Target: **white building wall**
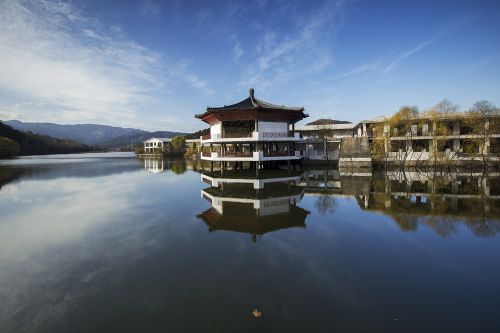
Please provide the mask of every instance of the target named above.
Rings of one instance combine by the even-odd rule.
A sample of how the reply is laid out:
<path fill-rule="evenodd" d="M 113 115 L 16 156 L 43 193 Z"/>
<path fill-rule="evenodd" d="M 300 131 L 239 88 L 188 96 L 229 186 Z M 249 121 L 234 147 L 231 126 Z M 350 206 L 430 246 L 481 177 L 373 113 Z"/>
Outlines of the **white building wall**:
<path fill-rule="evenodd" d="M 259 131 L 260 132 L 277 132 L 288 133 L 288 124 L 284 122 L 271 122 L 259 121 L 258 125 Z"/>
<path fill-rule="evenodd" d="M 211 125 L 210 130 L 211 138 L 216 139 L 217 137 L 221 137 L 222 131 L 222 123 L 216 123 L 218 124 Z"/>

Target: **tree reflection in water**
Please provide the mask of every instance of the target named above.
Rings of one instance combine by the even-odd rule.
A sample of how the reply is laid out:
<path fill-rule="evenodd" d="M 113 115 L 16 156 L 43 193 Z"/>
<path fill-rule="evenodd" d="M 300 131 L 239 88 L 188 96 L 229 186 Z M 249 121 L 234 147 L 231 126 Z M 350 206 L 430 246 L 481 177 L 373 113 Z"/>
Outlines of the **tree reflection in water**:
<path fill-rule="evenodd" d="M 315 202 L 315 207 L 320 214 L 322 215 L 333 214 L 338 204 L 337 203 L 334 196 L 326 193 L 322 193 L 324 194 L 319 194 Z"/>
<path fill-rule="evenodd" d="M 371 189 L 368 195 L 368 205 L 359 205 L 364 209 L 379 211 L 392 217 L 402 230 L 409 231 L 414 231 L 421 225 L 425 225 L 431 228 L 442 237 L 447 237 L 458 232 L 461 223 L 478 236 L 485 237 L 492 236 L 500 232 L 499 187 L 499 175 L 494 174 L 487 178 L 483 178 L 482 175 L 458 174 L 425 174 L 414 172 L 405 174 L 397 173 L 374 175 L 371 180 Z"/>

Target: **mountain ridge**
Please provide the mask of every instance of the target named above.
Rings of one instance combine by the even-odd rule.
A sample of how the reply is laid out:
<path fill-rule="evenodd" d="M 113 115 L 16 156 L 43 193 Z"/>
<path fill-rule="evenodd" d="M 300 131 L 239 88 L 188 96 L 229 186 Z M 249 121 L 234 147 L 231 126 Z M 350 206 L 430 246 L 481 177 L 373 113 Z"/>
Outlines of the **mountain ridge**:
<path fill-rule="evenodd" d="M 164 137 L 173 137 L 177 135 L 184 135 L 188 133 L 169 131 L 158 131 L 152 132 L 134 128 L 127 128 L 115 126 L 96 124 L 62 124 L 43 122 L 24 122 L 17 120 L 8 120 L 3 123 L 23 132 L 31 132 L 41 135 L 45 135 L 64 140 L 74 140 L 89 145 L 93 145 L 106 146 L 112 148 L 127 146 L 136 141 L 142 141 L 152 136 L 157 136 L 158 132 Z"/>

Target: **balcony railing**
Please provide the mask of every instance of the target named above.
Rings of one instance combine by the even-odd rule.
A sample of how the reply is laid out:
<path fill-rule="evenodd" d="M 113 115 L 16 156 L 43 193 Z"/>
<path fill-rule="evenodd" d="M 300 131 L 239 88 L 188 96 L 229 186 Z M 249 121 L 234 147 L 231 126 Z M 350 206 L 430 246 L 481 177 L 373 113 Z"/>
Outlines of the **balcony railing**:
<path fill-rule="evenodd" d="M 291 132 L 263 132 L 262 134 L 263 138 L 267 139 L 274 138 L 285 138 L 294 137 L 293 133 Z"/>
<path fill-rule="evenodd" d="M 223 154 L 222 157 L 253 157 L 253 152 L 227 152 Z"/>
<path fill-rule="evenodd" d="M 231 132 L 222 134 L 221 133 L 217 134 L 217 139 L 230 138 L 246 138 L 251 137 L 253 136 L 253 132 Z"/>
<path fill-rule="evenodd" d="M 256 140 L 288 139 L 291 138 L 300 139 L 300 134 L 291 132 L 261 132 L 251 131 L 249 132 L 243 131 L 239 132 L 227 132 L 201 136 L 201 140 L 220 139 L 237 139 L 252 138 Z"/>
<path fill-rule="evenodd" d="M 263 152 L 263 156 L 266 157 L 274 157 L 291 156 L 295 156 L 295 152 L 293 151 L 275 151 L 273 152 Z"/>

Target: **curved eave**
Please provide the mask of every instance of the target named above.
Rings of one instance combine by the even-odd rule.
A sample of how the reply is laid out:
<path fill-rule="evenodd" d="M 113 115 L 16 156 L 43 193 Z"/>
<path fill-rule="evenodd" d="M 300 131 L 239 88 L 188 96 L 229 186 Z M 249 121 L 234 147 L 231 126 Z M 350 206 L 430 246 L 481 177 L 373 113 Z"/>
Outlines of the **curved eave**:
<path fill-rule="evenodd" d="M 277 116 L 282 113 L 284 119 L 287 118 L 295 118 L 294 121 L 295 122 L 299 121 L 305 118 L 309 117 L 309 114 L 303 112 L 304 109 L 293 110 L 289 109 L 285 110 L 279 109 L 267 109 L 259 107 L 254 108 L 238 109 L 232 109 L 228 110 L 211 108 L 202 114 L 196 114 L 195 117 L 205 122 L 210 124 L 211 122 L 206 119 L 210 116 L 221 116 L 221 118 L 225 118 L 226 115 L 230 118 L 237 114 L 253 113 L 256 114 L 248 119 L 255 119 L 261 116 Z"/>

